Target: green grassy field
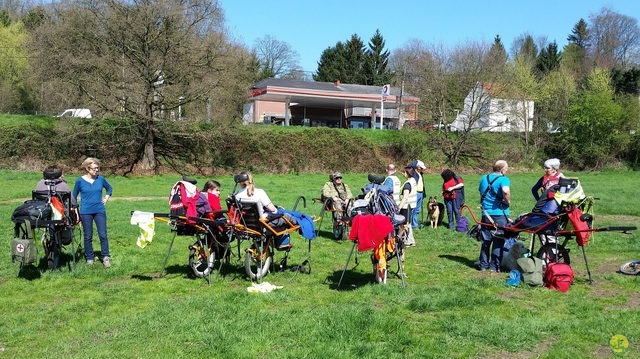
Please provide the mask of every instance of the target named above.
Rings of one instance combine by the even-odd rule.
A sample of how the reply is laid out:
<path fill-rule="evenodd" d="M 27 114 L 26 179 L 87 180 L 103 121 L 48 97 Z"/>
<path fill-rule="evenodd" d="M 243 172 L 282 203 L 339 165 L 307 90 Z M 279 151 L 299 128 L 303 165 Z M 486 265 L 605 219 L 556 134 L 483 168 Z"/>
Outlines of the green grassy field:
<path fill-rule="evenodd" d="M 0 357 L 17 358 L 65 357 L 171 358 L 188 357 L 240 358 L 406 358 L 534 358 L 597 358 L 614 356 L 608 342 L 615 335 L 625 335 L 630 347 L 619 357 L 640 357 L 640 337 L 636 325 L 640 317 L 639 278 L 616 273 L 621 262 L 640 258 L 639 230 L 628 234 L 604 232 L 594 234 L 586 250 L 594 283 L 589 285 L 585 263 L 579 248 L 573 241 L 568 245 L 576 278 L 568 294 L 539 288 L 505 286 L 506 274 L 479 273 L 472 267 L 479 254 L 479 242 L 444 228 L 424 228 L 416 233 L 417 247 L 406 249 L 406 289 L 398 278 L 390 277 L 387 285 L 374 285 L 368 251 L 358 254 L 359 265 L 351 260 L 340 290 L 335 290 L 352 243 L 330 240 L 330 222 L 324 221 L 319 238 L 312 241 L 311 274 L 289 271 L 269 274 L 264 280 L 283 288 L 267 294 L 247 293 L 249 283 L 240 260 L 233 260 L 212 277 L 212 283 L 194 277 L 187 265 L 190 237 L 177 237 L 168 261 L 166 277 L 158 276 L 173 233 L 157 220 L 154 242 L 142 250 L 135 245 L 138 229 L 129 223 L 131 210 L 168 212 L 168 192 L 179 176 L 129 177 L 106 177 L 115 189 L 107 208 L 113 268 L 105 269 L 99 263 L 89 268 L 82 260 L 72 272 L 69 267 L 53 271 L 30 269 L 17 279 L 18 265 L 10 262 L 10 245 L 14 225 L 9 219 L 13 209 L 28 197 L 40 174 L 1 170 L 0 175 L 0 211 L 4 248 L 0 253 Z M 579 177 L 587 194 L 598 198 L 595 207 L 595 227 L 614 225 L 640 226 L 638 175 L 633 172 L 603 172 L 599 173 L 564 173 Z M 290 209 L 300 194 L 308 199 L 306 208 L 297 208 L 309 214 L 319 214 L 320 205 L 310 203 L 326 180 L 326 175 L 255 175 L 256 186 L 265 189 L 275 203 Z M 529 211 L 534 203 L 529 189 L 542 173 L 508 174 L 512 181 L 512 214 Z M 295 233 L 289 264 L 293 265 L 306 258 L 306 241 Z M 467 203 L 477 204 L 479 175 L 465 175 Z M 366 174 L 342 174 L 355 193 L 366 183 Z M 426 175 L 427 195 L 439 194 L 441 182 L 439 175 Z M 219 177 L 223 195 L 233 191 L 232 176 Z M 71 186 L 78 175 L 66 174 Z M 94 249 L 99 249 L 99 241 L 94 239 Z"/>

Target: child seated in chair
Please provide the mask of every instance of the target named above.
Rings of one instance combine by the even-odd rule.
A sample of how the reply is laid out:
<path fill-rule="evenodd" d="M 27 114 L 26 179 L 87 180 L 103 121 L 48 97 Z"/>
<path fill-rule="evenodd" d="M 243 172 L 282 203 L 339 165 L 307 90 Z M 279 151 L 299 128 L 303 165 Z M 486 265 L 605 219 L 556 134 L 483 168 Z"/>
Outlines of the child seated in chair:
<path fill-rule="evenodd" d="M 245 180 L 237 183 L 242 187 L 234 196 L 238 199 L 252 199 L 257 200 L 262 207 L 263 208 L 262 219 L 268 218 L 270 215 L 274 215 L 278 213 L 278 209 L 271 201 L 269 197 L 264 190 L 255 187 L 251 173 L 244 171 L 237 175 Z M 288 233 L 276 238 L 276 246 L 280 249 L 288 249 L 292 247 Z M 279 217 L 268 223 L 274 227 L 278 227 L 284 225 L 284 220 Z M 293 218 L 291 218 L 285 214 L 289 220 L 295 223 Z"/>
<path fill-rule="evenodd" d="M 210 208 L 212 212 L 212 219 L 224 219 L 223 213 L 220 201 L 220 196 L 221 186 L 219 182 L 214 180 L 208 180 L 203 187 L 201 193 L 204 193 L 206 195 Z"/>

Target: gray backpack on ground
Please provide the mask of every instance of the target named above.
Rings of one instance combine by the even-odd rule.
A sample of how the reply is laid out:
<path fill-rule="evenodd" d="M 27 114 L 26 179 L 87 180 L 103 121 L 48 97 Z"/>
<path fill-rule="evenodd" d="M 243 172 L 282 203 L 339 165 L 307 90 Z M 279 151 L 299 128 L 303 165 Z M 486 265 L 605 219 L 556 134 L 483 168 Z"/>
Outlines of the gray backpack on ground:
<path fill-rule="evenodd" d="M 523 257 L 517 259 L 517 264 L 522 275 L 523 282 L 532 286 L 543 286 L 543 271 L 542 269 L 543 265 L 542 260 L 538 258 L 533 256 Z"/>

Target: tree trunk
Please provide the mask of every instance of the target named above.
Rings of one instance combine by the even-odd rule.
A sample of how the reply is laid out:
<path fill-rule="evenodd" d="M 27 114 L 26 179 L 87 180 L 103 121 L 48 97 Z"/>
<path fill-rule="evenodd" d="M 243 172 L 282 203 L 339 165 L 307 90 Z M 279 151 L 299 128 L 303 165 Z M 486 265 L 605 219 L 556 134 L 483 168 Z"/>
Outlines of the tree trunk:
<path fill-rule="evenodd" d="M 155 155 L 154 150 L 154 140 L 153 131 L 149 128 L 148 132 L 144 147 L 144 152 L 140 162 L 141 169 L 146 170 L 154 170 L 156 167 Z"/>

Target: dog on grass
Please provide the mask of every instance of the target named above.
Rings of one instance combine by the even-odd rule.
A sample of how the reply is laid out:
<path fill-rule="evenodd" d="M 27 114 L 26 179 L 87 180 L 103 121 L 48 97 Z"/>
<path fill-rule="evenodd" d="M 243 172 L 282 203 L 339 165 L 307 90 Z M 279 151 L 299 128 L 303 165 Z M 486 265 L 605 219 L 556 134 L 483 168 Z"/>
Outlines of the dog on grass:
<path fill-rule="evenodd" d="M 430 196 L 427 205 L 427 210 L 428 216 L 430 223 L 431 228 L 437 228 L 438 224 L 442 221 L 442 218 L 444 213 L 441 207 L 442 204 L 438 203 L 436 196 Z"/>
<path fill-rule="evenodd" d="M 508 269 L 508 270 L 519 269 L 517 263 L 517 259 L 524 257 L 525 254 L 529 252 L 528 248 L 526 247 L 524 243 L 517 241 L 509 250 L 509 251 L 504 253 L 501 263 L 501 267 Z"/>

